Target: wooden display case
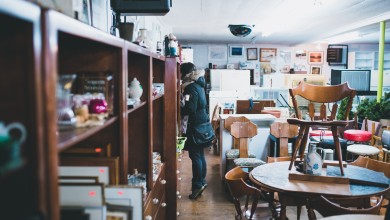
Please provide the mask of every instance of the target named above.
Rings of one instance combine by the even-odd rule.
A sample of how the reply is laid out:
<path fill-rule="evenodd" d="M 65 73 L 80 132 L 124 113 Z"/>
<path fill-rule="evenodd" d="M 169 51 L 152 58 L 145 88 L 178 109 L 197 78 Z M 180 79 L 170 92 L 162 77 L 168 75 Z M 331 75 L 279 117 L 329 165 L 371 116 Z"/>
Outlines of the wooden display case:
<path fill-rule="evenodd" d="M 90 165 L 83 157 L 94 158 L 93 154 L 83 156 L 81 152 L 86 152 L 83 146 L 92 149 L 103 146 L 110 146 L 108 155 L 119 158 L 119 166 L 116 178 L 120 184 L 127 184 L 127 175 L 133 173 L 134 169 L 146 174 L 148 191 L 144 206 L 152 199 L 152 195 L 159 195 L 161 201 L 167 204 L 164 209 L 154 207 L 156 219 L 176 219 L 176 172 L 168 172 L 176 169 L 177 77 L 177 58 L 166 58 L 119 38 L 110 35 L 67 16 L 54 11 L 44 9 L 25 1 L 4 0 L 0 4 L 0 25 L 8 30 L 0 33 L 0 67 L 5 71 L 0 76 L 0 97 L 2 101 L 0 108 L 0 121 L 7 123 L 18 121 L 26 127 L 28 135 L 27 141 L 22 146 L 24 166 L 0 176 L 0 209 L 3 216 L 14 216 L 16 208 L 20 217 L 37 216 L 43 219 L 60 220 L 58 170 L 60 161 L 75 151 L 83 162 L 75 165 L 86 166 Z M 99 78 L 102 73 L 110 73 L 110 88 L 112 88 L 112 109 L 107 119 L 99 126 L 59 130 L 57 124 L 57 81 L 64 74 L 75 74 L 77 78 Z M 127 90 L 129 83 L 135 76 L 144 88 L 140 103 L 132 108 L 127 105 Z M 152 155 L 155 150 L 161 154 L 164 169 L 157 175 L 164 177 L 165 185 L 153 181 L 153 162 Z M 166 93 L 152 97 L 152 82 L 164 84 Z M 97 154 L 95 158 L 109 157 L 103 154 Z M 82 94 L 81 90 L 74 89 L 75 94 Z"/>

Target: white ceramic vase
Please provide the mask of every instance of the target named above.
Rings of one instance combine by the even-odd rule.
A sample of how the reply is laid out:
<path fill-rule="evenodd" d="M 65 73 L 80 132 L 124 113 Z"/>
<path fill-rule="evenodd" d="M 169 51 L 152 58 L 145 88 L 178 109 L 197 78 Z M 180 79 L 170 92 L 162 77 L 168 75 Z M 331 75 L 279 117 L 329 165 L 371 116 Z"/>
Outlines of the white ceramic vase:
<path fill-rule="evenodd" d="M 138 78 L 134 77 L 130 84 L 128 92 L 129 92 L 129 97 L 133 99 L 134 101 L 139 102 L 143 92 L 143 89 L 140 83 L 137 79 Z"/>

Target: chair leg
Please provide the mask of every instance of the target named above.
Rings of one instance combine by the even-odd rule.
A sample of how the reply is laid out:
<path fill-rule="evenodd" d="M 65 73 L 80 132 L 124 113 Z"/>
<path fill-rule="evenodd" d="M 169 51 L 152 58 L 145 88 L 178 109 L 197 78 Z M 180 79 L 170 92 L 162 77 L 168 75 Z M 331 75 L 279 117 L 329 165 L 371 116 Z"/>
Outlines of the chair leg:
<path fill-rule="evenodd" d="M 289 167 L 289 170 L 291 170 L 292 166 L 296 159 L 296 155 L 298 151 L 299 148 L 300 150 L 304 131 L 306 128 L 306 126 L 300 126 L 298 135 L 296 140 L 295 147 L 295 148 L 292 155 L 291 160 Z"/>
<path fill-rule="evenodd" d="M 340 171 L 342 176 L 344 176 L 344 171 L 342 162 L 342 158 L 341 147 L 339 140 L 337 128 L 336 126 L 332 126 L 331 128 L 334 141 L 336 152 L 338 156 L 339 162 Z"/>

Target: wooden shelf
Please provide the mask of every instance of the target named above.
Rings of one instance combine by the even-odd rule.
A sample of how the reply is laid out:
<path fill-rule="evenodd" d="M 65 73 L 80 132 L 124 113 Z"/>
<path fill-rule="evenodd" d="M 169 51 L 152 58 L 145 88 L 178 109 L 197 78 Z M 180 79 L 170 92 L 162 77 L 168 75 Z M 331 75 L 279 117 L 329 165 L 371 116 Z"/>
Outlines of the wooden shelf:
<path fill-rule="evenodd" d="M 0 33 L 0 68 L 6 70 L 7 74 L 0 75 L 0 95 L 3 103 L 0 107 L 0 120 L 6 124 L 16 121 L 25 125 L 27 132 L 27 140 L 22 146 L 24 164 L 0 176 L 0 206 L 9 211 L 2 212 L 2 216 L 23 219 L 31 213 L 40 213 L 47 219 L 60 220 L 60 199 L 58 183 L 58 167 L 66 149 L 72 149 L 74 153 L 87 146 L 92 149 L 97 146 L 109 146 L 110 155 L 119 159 L 119 184 L 126 184 L 128 171 L 136 168 L 147 175 L 147 187 L 150 195 L 158 194 L 167 204 L 166 211 L 157 211 L 155 217 L 159 219 L 176 219 L 176 171 L 176 152 L 177 96 L 178 64 L 175 58 L 167 58 L 119 38 L 110 35 L 56 11 L 40 8 L 36 5 L 26 1 L 2 0 L 0 4 L 0 25 L 7 30 Z M 83 90 L 77 89 L 86 75 L 96 77 L 102 73 L 109 73 L 113 83 L 109 87 L 111 93 L 105 97 L 111 108 L 111 117 L 101 126 L 59 131 L 57 123 L 57 81 L 62 75 L 75 74 L 76 78 L 72 86 L 71 94 L 84 94 Z M 128 110 L 126 88 L 135 76 L 141 84 L 144 92 L 141 98 L 141 103 Z M 158 187 L 153 181 L 153 166 L 152 155 L 154 150 L 160 152 L 165 167 L 160 176 L 165 176 L 167 183 Z M 166 95 L 152 96 L 152 83 L 164 83 Z M 18 207 L 18 212 L 15 217 L 14 207 Z"/>
<path fill-rule="evenodd" d="M 92 127 L 82 128 L 78 128 L 70 130 L 65 131 L 61 131 L 59 132 L 58 141 L 58 149 L 60 152 L 88 138 L 102 130 L 118 121 L 118 117 L 112 117 L 105 122 L 104 125 Z"/>
<path fill-rule="evenodd" d="M 160 94 L 155 96 L 154 95 L 153 100 L 157 100 L 163 97 L 164 95 L 165 94 Z"/>
<path fill-rule="evenodd" d="M 141 108 L 146 105 L 146 101 L 145 101 L 141 102 L 141 103 L 136 105 L 132 108 L 127 110 L 127 114 L 129 114 Z"/>

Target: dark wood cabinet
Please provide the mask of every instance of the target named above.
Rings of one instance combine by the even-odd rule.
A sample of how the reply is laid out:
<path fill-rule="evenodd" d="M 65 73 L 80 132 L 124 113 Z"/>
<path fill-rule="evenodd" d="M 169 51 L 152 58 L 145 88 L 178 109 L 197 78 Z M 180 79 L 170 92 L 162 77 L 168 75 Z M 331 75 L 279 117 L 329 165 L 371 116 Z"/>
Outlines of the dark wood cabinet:
<path fill-rule="evenodd" d="M 177 81 L 177 58 L 168 58 L 151 52 L 134 44 L 115 37 L 57 12 L 44 9 L 25 1 L 4 0 L 0 4 L 0 25 L 5 28 L 0 33 L 0 95 L 0 121 L 6 124 L 16 121 L 25 125 L 28 135 L 27 140 L 22 146 L 23 165 L 0 175 L 0 210 L 3 216 L 39 216 L 43 219 L 60 220 L 58 170 L 61 158 L 70 155 L 74 152 L 90 152 L 74 150 L 83 147 L 103 146 L 105 154 L 93 155 L 119 158 L 118 180 L 120 184 L 127 184 L 127 175 L 133 173 L 134 168 L 147 176 L 147 193 L 144 206 L 145 216 L 150 212 L 154 213 L 153 219 L 176 219 L 176 172 L 171 172 L 176 170 Z M 90 127 L 60 130 L 57 125 L 57 107 L 58 101 L 56 95 L 58 79 L 67 74 L 74 74 L 78 77 L 92 77 L 102 72 L 110 74 L 112 93 L 109 116 L 102 125 Z M 137 78 L 144 89 L 140 103 L 130 108 L 127 104 L 127 88 L 133 78 Z M 153 173 L 153 152 L 161 153 L 162 168 L 159 174 Z M 164 83 L 165 93 L 153 97 L 153 83 Z M 158 198 L 158 206 L 148 208 L 154 198 Z M 153 181 L 153 175 L 159 177 Z"/>

